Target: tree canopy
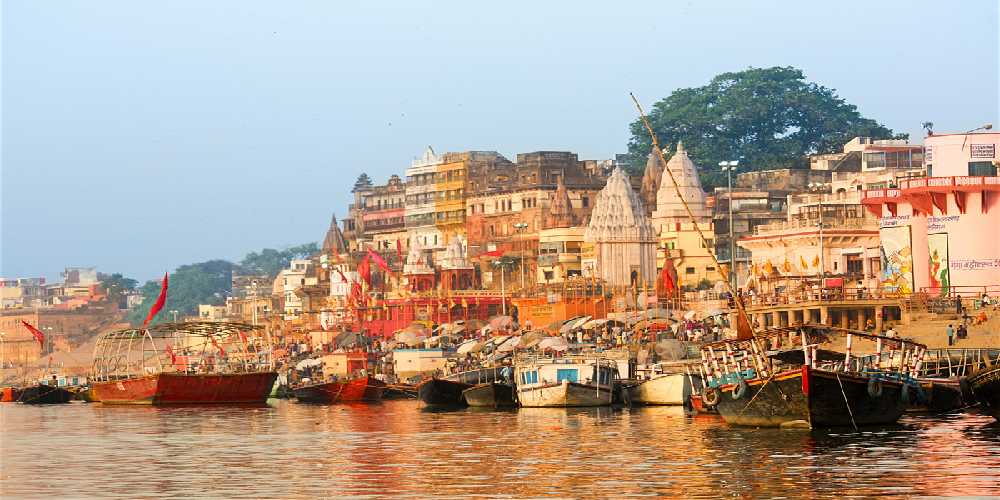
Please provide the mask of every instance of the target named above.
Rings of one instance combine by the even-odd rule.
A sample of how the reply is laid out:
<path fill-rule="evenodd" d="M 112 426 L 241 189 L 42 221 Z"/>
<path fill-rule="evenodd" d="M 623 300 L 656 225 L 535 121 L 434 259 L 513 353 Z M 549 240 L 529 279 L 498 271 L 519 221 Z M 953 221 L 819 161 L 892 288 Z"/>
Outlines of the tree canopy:
<path fill-rule="evenodd" d="M 266 248 L 259 252 L 249 252 L 240 263 L 240 268 L 245 273 L 259 274 L 274 277 L 283 269 L 287 268 L 291 260 L 301 258 L 307 258 L 319 252 L 318 243 L 312 242 L 279 250 Z"/>
<path fill-rule="evenodd" d="M 739 159 L 741 169 L 760 170 L 801 166 L 804 155 L 840 151 L 843 144 L 856 136 L 879 138 L 904 138 L 876 121 L 862 116 L 856 106 L 846 102 L 832 89 L 807 81 L 801 70 L 791 67 L 751 68 L 717 75 L 704 87 L 678 89 L 652 106 L 647 115 L 662 147 L 673 149 L 682 140 L 688 153 L 701 171 L 703 185 L 707 189 L 721 185 L 724 179 L 717 166 L 718 162 Z M 640 119 L 630 125 L 631 138 L 628 146 L 632 173 L 641 172 L 651 148 L 651 140 Z"/>
<path fill-rule="evenodd" d="M 226 296 L 231 292 L 233 274 L 236 264 L 223 260 L 212 260 L 210 261 L 180 266 L 170 275 L 167 299 L 163 310 L 158 314 L 153 323 L 173 321 L 171 311 L 176 310 L 179 317 L 197 314 L 199 304 L 224 305 Z M 141 289 L 143 296 L 143 302 L 129 312 L 128 319 L 133 324 L 140 324 L 158 297 L 161 286 L 161 280 L 152 280 L 146 282 Z"/>
<path fill-rule="evenodd" d="M 120 273 L 114 273 L 109 275 L 105 274 L 99 274 L 98 279 L 108 297 L 109 301 L 122 307 L 126 294 L 130 291 L 135 289 L 138 284 L 137 280 L 125 277 Z"/>

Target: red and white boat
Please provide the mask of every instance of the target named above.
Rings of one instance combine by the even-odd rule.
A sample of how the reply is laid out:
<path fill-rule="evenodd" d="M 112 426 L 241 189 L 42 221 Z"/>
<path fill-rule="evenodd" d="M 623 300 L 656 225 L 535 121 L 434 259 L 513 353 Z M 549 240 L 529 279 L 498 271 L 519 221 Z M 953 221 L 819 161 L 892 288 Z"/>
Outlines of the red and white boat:
<path fill-rule="evenodd" d="M 380 401 L 387 384 L 370 376 L 364 376 L 350 379 L 338 380 L 313 384 L 306 384 L 293 388 L 294 396 L 301 402 L 316 403 L 361 402 Z"/>
<path fill-rule="evenodd" d="M 173 405 L 186 404 L 264 404 L 278 376 L 255 326 L 245 324 L 210 322 L 160 324 L 146 329 L 127 329 L 105 334 L 96 344 L 91 384 L 96 397 L 105 404 Z"/>
<path fill-rule="evenodd" d="M 380 401 L 386 388 L 385 383 L 371 375 L 370 367 L 376 364 L 369 353 L 361 351 L 331 353 L 319 358 L 314 358 L 300 362 L 297 368 L 308 374 L 302 381 L 292 387 L 295 397 L 301 402 L 311 403 L 368 402 Z"/>

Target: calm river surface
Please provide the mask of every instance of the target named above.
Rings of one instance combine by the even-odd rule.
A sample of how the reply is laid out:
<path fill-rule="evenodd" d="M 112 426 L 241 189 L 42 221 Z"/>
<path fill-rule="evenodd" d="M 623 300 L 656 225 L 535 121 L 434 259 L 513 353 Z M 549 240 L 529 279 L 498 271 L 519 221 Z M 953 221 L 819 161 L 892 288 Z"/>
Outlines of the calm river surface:
<path fill-rule="evenodd" d="M 957 495 L 1000 495 L 1000 428 L 987 416 L 968 414 L 933 417 L 905 417 L 897 427 L 864 431 L 761 430 L 730 428 L 715 417 L 687 416 L 680 408 L 596 409 L 538 409 L 437 412 L 422 410 L 416 401 L 389 401 L 372 405 L 311 406 L 276 400 L 267 408 L 182 408 L 114 407 L 91 404 L 34 407 L 11 404 L 0 405 L 2 464 L 0 498 L 296 497 L 540 497 L 700 496 L 787 497 Z"/>

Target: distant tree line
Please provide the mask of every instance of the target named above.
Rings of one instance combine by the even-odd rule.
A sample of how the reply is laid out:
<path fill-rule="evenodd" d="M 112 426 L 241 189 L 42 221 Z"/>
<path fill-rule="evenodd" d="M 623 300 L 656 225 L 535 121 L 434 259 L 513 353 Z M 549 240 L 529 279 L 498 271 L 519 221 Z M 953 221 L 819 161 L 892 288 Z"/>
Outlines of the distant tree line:
<path fill-rule="evenodd" d="M 232 293 L 232 278 L 234 274 L 249 274 L 264 275 L 273 278 L 294 259 L 309 257 L 319 252 L 318 244 L 314 242 L 287 248 L 282 250 L 264 249 L 259 252 L 250 252 L 238 263 L 220 259 L 180 266 L 169 275 L 169 287 L 167 299 L 163 310 L 153 323 L 173 321 L 172 311 L 178 311 L 178 317 L 195 315 L 199 304 L 223 305 L 227 296 Z M 161 279 L 147 281 L 140 289 L 143 297 L 142 303 L 128 312 L 127 319 L 134 325 L 140 325 L 158 296 L 161 288 Z M 102 282 L 111 299 L 113 289 L 115 295 L 119 297 L 136 288 L 137 281 L 117 273 L 106 276 Z"/>

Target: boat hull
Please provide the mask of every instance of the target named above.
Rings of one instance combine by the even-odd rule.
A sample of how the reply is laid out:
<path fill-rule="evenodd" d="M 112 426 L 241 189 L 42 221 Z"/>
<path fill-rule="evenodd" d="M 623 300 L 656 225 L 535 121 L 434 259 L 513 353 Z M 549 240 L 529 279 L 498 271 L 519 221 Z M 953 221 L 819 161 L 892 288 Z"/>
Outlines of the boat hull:
<path fill-rule="evenodd" d="M 468 405 L 474 407 L 508 407 L 516 405 L 513 386 L 499 383 L 485 383 L 474 386 L 463 391 L 463 397 Z"/>
<path fill-rule="evenodd" d="M 317 403 L 359 402 L 364 401 L 372 402 L 381 400 L 386 386 L 383 381 L 370 377 L 362 377 L 349 380 L 337 381 L 298 387 L 293 390 L 295 396 L 300 402 Z"/>
<path fill-rule="evenodd" d="M 463 396 L 463 391 L 472 387 L 472 384 L 445 379 L 431 378 L 420 383 L 417 387 L 417 392 L 419 400 L 430 406 L 464 406 L 467 404 Z"/>
<path fill-rule="evenodd" d="M 98 399 L 104 404 L 167 405 L 202 404 L 264 404 L 277 376 L 277 372 L 260 372 L 237 374 L 198 374 L 164 373 L 124 380 L 94 383 L 93 388 Z"/>
<path fill-rule="evenodd" d="M 898 420 L 908 404 L 902 396 L 902 383 L 883 380 L 881 393 L 876 396 L 869 395 L 867 379 L 844 374 L 837 374 L 830 372 L 811 370 L 804 366 L 801 370 L 782 372 L 770 379 L 756 379 L 747 381 L 747 388 L 739 398 L 732 397 L 739 386 L 732 384 L 721 387 L 721 394 L 716 408 L 727 423 L 741 426 L 776 427 L 788 424 L 799 423 L 814 428 L 892 424 Z"/>
<path fill-rule="evenodd" d="M 687 376 L 683 374 L 670 374 L 644 381 L 628 389 L 631 403 L 635 404 L 656 405 L 682 405 L 686 404 L 691 394 L 691 385 Z"/>
<path fill-rule="evenodd" d="M 984 410 L 995 418 L 1000 420 L 1000 366 L 980 371 L 969 376 L 968 380 L 970 389 L 973 394 Z"/>
<path fill-rule="evenodd" d="M 921 398 L 915 398 L 906 410 L 910 412 L 921 412 L 938 413 L 951 411 L 961 408 L 966 405 L 962 392 L 961 385 L 958 379 L 918 379 L 922 391 Z"/>
<path fill-rule="evenodd" d="M 408 384 L 388 384 L 383 394 L 383 399 L 411 399 L 417 397 L 417 391 L 416 386 Z"/>
<path fill-rule="evenodd" d="M 28 387 L 21 390 L 18 400 L 18 402 L 25 404 L 63 404 L 68 403 L 74 398 L 74 393 L 64 388 L 39 384 L 34 386 Z"/>
<path fill-rule="evenodd" d="M 613 393 L 610 387 L 568 382 L 550 384 L 541 386 L 518 388 L 517 393 L 519 404 L 524 407 L 582 407 L 605 406 L 611 405 Z"/>

